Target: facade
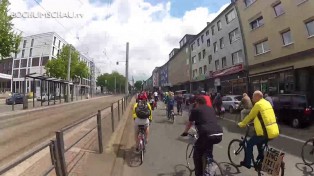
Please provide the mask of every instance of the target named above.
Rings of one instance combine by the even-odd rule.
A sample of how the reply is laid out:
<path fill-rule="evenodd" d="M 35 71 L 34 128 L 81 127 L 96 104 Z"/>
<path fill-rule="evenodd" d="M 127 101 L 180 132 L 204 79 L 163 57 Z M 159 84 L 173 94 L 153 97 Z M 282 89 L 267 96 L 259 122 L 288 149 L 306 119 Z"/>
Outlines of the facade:
<path fill-rule="evenodd" d="M 310 100 L 314 100 L 314 77 L 313 79 L 314 70 L 314 1 L 308 0 L 296 0 L 292 1 L 288 0 L 250 0 L 242 1 L 236 1 L 236 3 L 241 20 L 247 51 L 247 55 L 249 67 L 249 78 L 252 91 L 259 90 L 270 94 L 287 93 L 297 93 L 306 94 Z"/>
<path fill-rule="evenodd" d="M 244 46 L 241 34 L 240 24 L 234 2 L 233 2 L 225 9 L 211 22 L 200 32 L 190 46 L 191 50 L 192 78 L 193 86 L 192 90 L 205 90 L 211 92 L 220 92 L 223 94 L 241 94 L 247 91 L 247 82 L 245 70 L 246 60 L 244 54 Z"/>
<path fill-rule="evenodd" d="M 0 92 L 3 92 L 10 91 L 11 87 L 11 83 L 12 75 L 11 77 L 12 70 L 13 58 L 5 58 L 7 59 L 0 60 Z"/>
<path fill-rule="evenodd" d="M 170 87 L 172 86 L 170 82 L 169 84 L 168 75 L 168 61 L 167 63 L 160 67 L 159 76 L 159 84 L 162 88 L 166 87 Z"/>
<path fill-rule="evenodd" d="M 189 45 L 192 40 L 193 40 L 195 36 L 193 35 L 189 35 L 187 34 L 181 39 L 180 44 L 180 48 L 178 49 L 174 49 L 169 56 L 170 56 L 169 61 L 169 82 L 173 85 L 173 89 L 176 90 L 190 90 L 190 75 L 191 71 L 190 66 L 190 49 Z"/>
<path fill-rule="evenodd" d="M 159 67 L 156 67 L 153 71 L 153 75 L 152 73 L 153 77 L 153 86 L 155 90 L 157 89 L 158 91 L 160 86 L 159 83 Z"/>

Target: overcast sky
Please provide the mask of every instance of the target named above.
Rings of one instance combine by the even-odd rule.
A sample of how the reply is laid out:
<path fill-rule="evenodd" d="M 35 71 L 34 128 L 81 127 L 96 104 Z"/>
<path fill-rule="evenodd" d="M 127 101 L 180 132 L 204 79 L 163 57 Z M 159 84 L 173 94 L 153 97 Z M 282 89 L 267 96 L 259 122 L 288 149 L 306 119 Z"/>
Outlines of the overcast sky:
<path fill-rule="evenodd" d="M 135 80 L 146 80 L 151 74 L 155 67 L 163 65 L 168 59 L 168 55 L 173 48 L 178 48 L 180 39 L 186 34 L 197 34 L 229 4 L 231 0 L 10 0 L 11 4 L 10 8 L 10 12 L 40 12 L 45 13 L 45 10 L 53 12 L 69 12 L 83 15 L 83 18 L 59 18 L 55 19 L 51 18 L 15 18 L 13 21 L 16 31 L 21 30 L 24 36 L 48 32 L 56 32 L 68 42 L 74 45 L 77 49 L 83 53 L 88 53 L 94 60 L 103 73 L 115 70 L 125 75 L 125 63 L 116 66 L 116 61 L 121 61 L 125 60 L 126 50 L 126 42 L 130 43 L 129 66 L 129 70 L 130 80 L 133 75 Z"/>

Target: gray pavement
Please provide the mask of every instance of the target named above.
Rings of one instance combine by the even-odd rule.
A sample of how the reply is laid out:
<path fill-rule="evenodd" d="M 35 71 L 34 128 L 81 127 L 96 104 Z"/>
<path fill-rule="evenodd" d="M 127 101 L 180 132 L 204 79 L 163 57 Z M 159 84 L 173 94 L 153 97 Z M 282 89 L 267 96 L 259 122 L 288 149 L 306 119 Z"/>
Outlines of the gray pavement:
<path fill-rule="evenodd" d="M 150 141 L 148 145 L 143 164 L 139 166 L 139 156 L 134 153 L 134 135 L 133 122 L 131 121 L 127 126 L 127 130 L 125 138 L 127 145 L 121 148 L 125 152 L 124 157 L 124 165 L 121 169 L 124 176 L 178 176 L 193 175 L 186 166 L 185 155 L 185 151 L 189 140 L 179 136 L 183 131 L 188 118 L 187 117 L 187 112 L 184 112 L 183 117 L 177 116 L 175 124 L 169 123 L 165 116 L 165 106 L 160 102 L 158 109 L 153 112 L 153 123 L 151 127 Z M 300 156 L 303 140 L 307 139 L 314 132 L 309 132 L 310 129 L 293 129 L 281 123 L 281 129 L 282 135 L 275 140 L 269 143 L 270 147 L 282 150 L 286 153 L 284 160 L 286 164 L 285 175 L 288 176 L 309 176 L 314 175 L 312 168 L 303 164 Z M 224 119 L 220 119 L 219 122 L 224 128 L 224 134 L 223 141 L 219 144 L 214 146 L 214 157 L 216 161 L 218 161 L 224 170 L 226 176 L 238 175 L 241 176 L 248 176 L 257 175 L 253 169 L 249 170 L 245 168 L 236 168 L 229 163 L 227 152 L 229 143 L 233 138 L 240 139 L 246 129 L 239 129 L 233 121 L 235 115 L 231 115 L 227 113 Z M 304 134 L 301 139 L 300 138 L 300 134 Z"/>

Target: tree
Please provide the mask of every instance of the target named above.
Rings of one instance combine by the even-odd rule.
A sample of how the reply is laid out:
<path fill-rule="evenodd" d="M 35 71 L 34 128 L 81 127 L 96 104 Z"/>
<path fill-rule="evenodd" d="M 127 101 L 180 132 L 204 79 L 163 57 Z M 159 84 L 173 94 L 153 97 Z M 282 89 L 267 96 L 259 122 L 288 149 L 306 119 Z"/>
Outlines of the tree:
<path fill-rule="evenodd" d="M 116 91 L 119 92 L 121 85 L 121 91 L 120 93 L 124 92 L 125 88 L 125 77 L 117 72 L 112 72 L 111 74 L 107 73 L 105 73 L 97 77 L 97 86 L 106 87 L 107 90 L 113 92 L 115 91 L 115 79 L 116 81 Z"/>
<path fill-rule="evenodd" d="M 20 51 L 18 50 L 21 40 L 21 34 L 18 34 L 13 31 L 13 26 L 12 21 L 13 17 L 9 15 L 8 14 L 8 7 L 10 4 L 8 0 L 4 0 L 0 1 L 0 60 L 1 60 L 6 57 L 8 57 L 13 53 L 17 53 Z"/>
<path fill-rule="evenodd" d="M 71 61 L 70 78 L 73 79 L 77 76 L 79 76 L 82 78 L 87 78 L 89 75 L 89 69 L 86 64 L 82 61 L 79 61 L 79 52 L 75 50 L 75 48 L 71 46 L 69 45 L 64 45 L 61 52 L 57 57 L 57 59 L 55 59 L 49 60 L 45 67 L 49 76 L 59 78 L 66 80 L 67 80 L 67 75 L 68 63 L 70 48 L 71 47 Z"/>
<path fill-rule="evenodd" d="M 138 91 L 139 91 L 143 88 L 142 87 L 143 82 L 141 81 L 136 81 L 134 85 L 135 89 Z"/>

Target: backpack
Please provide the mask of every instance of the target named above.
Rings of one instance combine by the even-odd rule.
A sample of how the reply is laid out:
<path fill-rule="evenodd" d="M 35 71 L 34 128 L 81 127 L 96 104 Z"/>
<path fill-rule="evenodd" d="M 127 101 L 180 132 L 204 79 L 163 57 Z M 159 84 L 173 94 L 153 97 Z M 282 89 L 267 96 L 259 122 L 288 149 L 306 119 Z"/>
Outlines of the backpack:
<path fill-rule="evenodd" d="M 135 110 L 135 112 L 138 118 L 142 119 L 146 119 L 149 118 L 150 114 L 151 116 L 151 112 L 148 107 L 147 103 L 141 103 L 143 102 L 139 103 Z"/>

